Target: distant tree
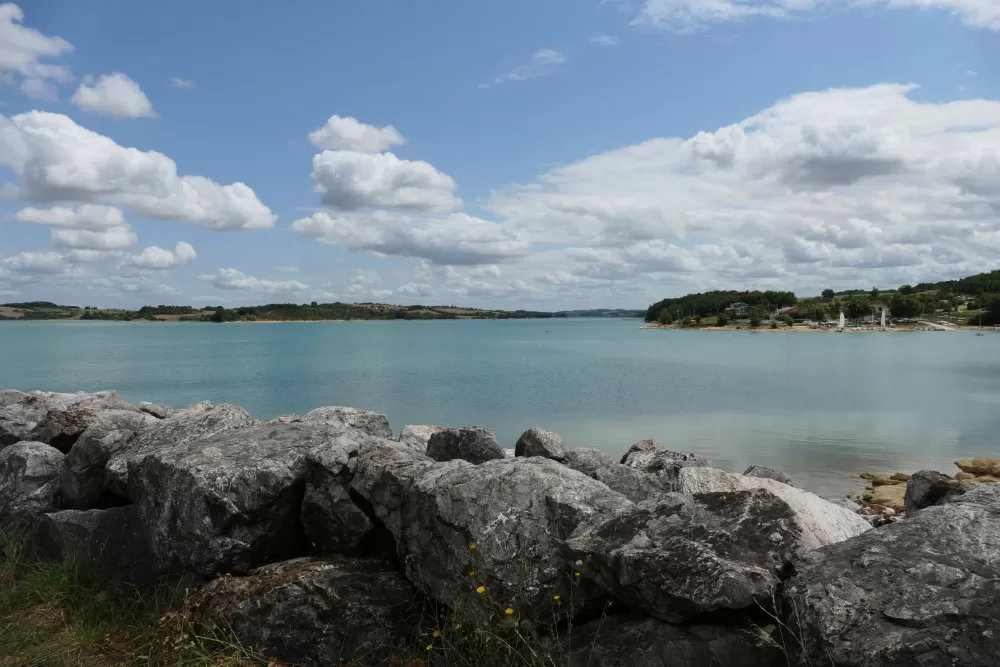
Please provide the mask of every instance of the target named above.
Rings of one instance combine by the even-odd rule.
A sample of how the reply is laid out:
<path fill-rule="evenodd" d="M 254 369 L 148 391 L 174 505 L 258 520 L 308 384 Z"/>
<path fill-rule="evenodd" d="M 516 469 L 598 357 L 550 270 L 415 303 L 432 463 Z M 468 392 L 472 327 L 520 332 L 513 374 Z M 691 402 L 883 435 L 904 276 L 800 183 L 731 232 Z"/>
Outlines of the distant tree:
<path fill-rule="evenodd" d="M 218 306 L 215 311 L 210 318 L 212 322 L 220 323 L 225 321 L 225 310 L 222 306 Z"/>
<path fill-rule="evenodd" d="M 913 294 L 914 290 L 912 286 L 908 284 L 903 284 L 905 285 L 900 286 L 898 290 L 899 293 L 905 295 L 909 295 Z"/>
<path fill-rule="evenodd" d="M 771 329 L 777 329 L 778 327 L 777 321 L 775 320 L 771 320 L 769 325 Z"/>
<path fill-rule="evenodd" d="M 685 316 L 681 321 L 681 326 L 685 327 L 690 326 L 693 322 L 693 318 L 690 316 Z"/>
<path fill-rule="evenodd" d="M 822 299 L 829 301 L 833 299 L 835 295 L 834 290 L 830 289 L 824 289 L 822 292 Z"/>
<path fill-rule="evenodd" d="M 313 307 L 317 307 L 318 306 L 318 302 L 316 301 L 312 301 L 310 305 Z"/>
<path fill-rule="evenodd" d="M 759 314 L 756 310 L 752 310 L 750 316 L 749 321 L 750 327 L 759 327 L 761 323 L 761 319 Z"/>
<path fill-rule="evenodd" d="M 662 325 L 668 325 L 672 323 L 673 319 L 669 311 L 663 309 L 660 313 L 657 319 L 658 323 Z"/>
<path fill-rule="evenodd" d="M 912 318 L 917 316 L 920 312 L 920 302 L 911 294 L 904 294 L 900 291 L 890 300 L 889 309 L 894 317 L 905 318 Z"/>
<path fill-rule="evenodd" d="M 871 298 L 873 301 L 878 299 L 880 294 L 880 292 L 878 288 L 877 287 L 873 287 L 870 294 Z"/>
<path fill-rule="evenodd" d="M 694 314 L 693 319 L 695 324 L 700 324 L 703 317 L 699 314 Z"/>
<path fill-rule="evenodd" d="M 788 326 L 790 327 L 794 326 L 794 318 L 791 316 L 786 314 L 779 317 L 780 320 L 784 322 Z"/>
<path fill-rule="evenodd" d="M 846 311 L 849 316 L 854 319 L 861 318 L 871 314 L 871 306 L 872 308 L 871 298 L 867 295 L 860 294 L 851 296 L 846 302 Z"/>
<path fill-rule="evenodd" d="M 722 327 L 727 326 L 728 322 L 728 317 L 723 313 L 721 313 L 716 316 L 716 326 Z"/>

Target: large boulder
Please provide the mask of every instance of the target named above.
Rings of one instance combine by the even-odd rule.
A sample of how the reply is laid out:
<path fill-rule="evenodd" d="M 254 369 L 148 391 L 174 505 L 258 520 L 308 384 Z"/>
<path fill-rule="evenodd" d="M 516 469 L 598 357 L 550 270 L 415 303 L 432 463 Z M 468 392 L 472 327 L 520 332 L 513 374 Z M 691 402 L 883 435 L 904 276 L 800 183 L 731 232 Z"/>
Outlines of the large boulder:
<path fill-rule="evenodd" d="M 733 625 L 716 625 L 704 623 L 677 625 L 635 615 L 613 615 L 573 628 L 569 667 L 675 667 L 688 666 L 771 667 L 784 666 L 788 663 L 780 645 L 780 634 L 774 630 L 770 633 L 759 626 L 744 623 Z"/>
<path fill-rule="evenodd" d="M 928 507 L 905 519 L 816 552 L 797 566 L 795 576 L 786 584 L 784 598 L 789 624 L 806 648 L 802 663 L 857 667 L 916 665 L 923 667 L 964 667 L 1000 665 L 1000 504 L 1000 485 L 983 485 L 940 506 Z"/>
<path fill-rule="evenodd" d="M 443 462 L 458 459 L 477 464 L 491 460 L 502 459 L 506 456 L 503 449 L 490 431 L 483 427 L 475 426 L 474 427 L 452 428 L 443 429 L 430 437 L 428 444 L 427 453 L 432 459 Z"/>
<path fill-rule="evenodd" d="M 195 599 L 204 621 L 232 632 L 242 645 L 278 663 L 310 666 L 359 665 L 388 665 L 394 657 L 410 655 L 420 626 L 422 600 L 406 579 L 381 560 L 335 557 L 303 558 L 268 565 L 254 570 L 244 577 L 222 577 L 208 584 Z"/>
<path fill-rule="evenodd" d="M 564 545 L 567 555 L 584 574 L 632 608 L 639 608 L 664 621 L 682 622 L 697 614 L 722 609 L 745 609 L 758 601 L 769 602 L 780 581 L 780 574 L 802 548 L 802 532 L 789 505 L 763 488 L 739 492 L 700 494 L 696 501 L 679 494 L 664 494 L 611 516 L 597 516 L 581 524 Z"/>
<path fill-rule="evenodd" d="M 67 510 L 46 514 L 39 523 L 38 540 L 44 554 L 56 561 L 71 561 L 83 567 L 100 581 L 132 585 L 145 585 L 153 582 L 164 570 L 150 547 L 147 532 L 134 506 L 87 511 Z"/>
<path fill-rule="evenodd" d="M 948 475 L 936 471 L 925 470 L 914 473 L 907 481 L 904 499 L 905 513 L 910 514 L 924 508 L 938 504 L 947 497 L 961 495 L 973 488 L 972 484 L 952 478 Z"/>
<path fill-rule="evenodd" d="M 209 438 L 219 434 L 247 427 L 257 423 L 242 407 L 228 404 L 215 405 L 206 401 L 188 407 L 145 429 L 136 437 L 128 441 L 126 446 L 111 452 L 106 468 L 105 481 L 108 491 L 124 498 L 130 498 L 128 477 L 129 459 L 139 460 L 146 455 L 191 440 Z"/>
<path fill-rule="evenodd" d="M 52 446 L 39 442 L 19 442 L 0 450 L 0 533 L 5 529 L 19 530 L 31 526 L 40 515 L 57 510 L 60 496 L 60 471 L 64 455 Z"/>
<path fill-rule="evenodd" d="M 832 503 L 813 494 L 770 479 L 734 474 L 708 467 L 688 467 L 679 470 L 676 487 L 677 492 L 696 498 L 705 493 L 731 492 L 758 489 L 765 489 L 781 499 L 791 508 L 794 514 L 794 520 L 802 534 L 801 545 L 803 550 L 811 550 L 851 538 L 871 528 L 869 523 L 850 509 Z"/>
<path fill-rule="evenodd" d="M 792 485 L 791 478 L 786 474 L 782 472 L 766 466 L 750 465 L 742 474 L 747 476 L 774 480 L 788 485 Z"/>
<path fill-rule="evenodd" d="M 359 550 L 374 526 L 372 521 L 356 500 L 357 494 L 350 489 L 356 472 L 358 456 L 363 448 L 387 442 L 362 432 L 352 431 L 336 438 L 328 445 L 314 449 L 308 456 L 309 468 L 301 511 L 301 518 L 306 537 L 316 548 L 325 553 L 353 553 Z"/>
<path fill-rule="evenodd" d="M 305 547 L 298 520 L 310 464 L 308 456 L 313 449 L 330 447 L 344 431 L 341 427 L 318 423 L 270 423 L 226 431 L 207 437 L 163 446 L 141 458 L 131 457 L 128 464 L 129 496 L 135 499 L 140 515 L 149 528 L 152 548 L 160 559 L 192 570 L 206 577 L 218 572 L 244 572 L 256 566 L 296 555 Z"/>
<path fill-rule="evenodd" d="M 634 502 L 639 502 L 660 493 L 674 491 L 675 485 L 672 480 L 666 477 L 645 472 L 619 463 L 594 448 L 577 448 L 566 451 L 563 464 L 600 482 Z"/>
<path fill-rule="evenodd" d="M 311 423 L 322 423 L 345 430 L 353 430 L 360 431 L 379 438 L 392 439 L 393 435 L 388 419 L 385 415 L 378 413 L 345 406 L 325 406 L 313 410 L 302 416 L 294 415 L 283 415 L 274 421 L 289 423 L 300 422 Z"/>
<path fill-rule="evenodd" d="M 538 456 L 558 461 L 564 461 L 566 454 L 566 449 L 560 436 L 553 432 L 538 428 L 531 428 L 521 435 L 515 446 L 515 456 L 529 457 Z"/>
<path fill-rule="evenodd" d="M 444 429 L 444 427 L 433 425 L 407 425 L 402 429 L 399 440 L 403 445 L 420 453 L 426 453 L 430 438 L 436 433 Z"/>
<path fill-rule="evenodd" d="M 0 407 L 0 448 L 22 441 L 46 442 L 64 453 L 68 452 L 78 438 L 97 417 L 100 412 L 109 409 L 138 409 L 121 400 L 115 391 L 104 391 L 93 393 L 59 393 L 35 391 L 26 392 L 7 391 Z"/>
<path fill-rule="evenodd" d="M 666 450 L 662 444 L 657 441 L 646 439 L 633 444 L 621 460 L 621 464 L 640 471 L 663 476 L 672 482 L 682 468 L 691 467 L 702 467 L 711 465 L 707 460 L 692 454 L 680 453 Z"/>
<path fill-rule="evenodd" d="M 630 501 L 598 482 L 556 462 L 541 458 L 495 460 L 476 465 L 463 461 L 436 463 L 403 448 L 382 445 L 366 449 L 360 456 L 353 487 L 372 505 L 373 511 L 395 538 L 397 553 L 409 577 L 420 590 L 450 606 L 487 600 L 517 609 L 520 614 L 551 619 L 557 594 L 568 600 L 572 578 L 572 566 L 560 553 L 561 544 L 586 517 L 631 507 Z M 589 594 L 580 587 L 574 592 L 580 600 Z M 485 589 L 481 596 L 475 592 L 480 585 Z"/>
<path fill-rule="evenodd" d="M 115 503 L 109 497 L 105 482 L 106 467 L 113 456 L 125 451 L 136 436 L 145 430 L 160 423 L 159 419 L 143 411 L 107 410 L 99 413 L 96 419 L 80 436 L 65 458 L 61 472 L 61 482 L 63 505 L 69 508 L 97 508 Z"/>

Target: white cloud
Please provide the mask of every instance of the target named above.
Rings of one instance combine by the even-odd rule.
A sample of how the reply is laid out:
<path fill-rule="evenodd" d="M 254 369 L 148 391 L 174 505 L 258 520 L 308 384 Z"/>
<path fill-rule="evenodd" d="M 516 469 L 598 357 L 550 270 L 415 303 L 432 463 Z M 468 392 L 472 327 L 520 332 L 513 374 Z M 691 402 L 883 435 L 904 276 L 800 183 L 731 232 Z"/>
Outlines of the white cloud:
<path fill-rule="evenodd" d="M 98 231 L 70 228 L 52 229 L 52 240 L 55 245 L 73 248 L 95 250 L 114 250 L 123 249 L 136 244 L 137 236 L 127 225 L 123 225 Z"/>
<path fill-rule="evenodd" d="M 561 52 L 551 49 L 540 49 L 534 53 L 530 62 L 519 66 L 511 71 L 496 77 L 489 83 L 479 84 L 480 89 L 507 82 L 515 82 L 539 79 L 553 74 L 559 66 L 567 62 L 566 56 Z"/>
<path fill-rule="evenodd" d="M 193 81 L 184 79 L 180 77 L 175 76 L 171 76 L 169 79 L 170 85 L 175 88 L 184 89 L 189 89 L 195 86 Z"/>
<path fill-rule="evenodd" d="M 419 297 L 433 296 L 435 292 L 433 286 L 425 283 L 415 283 L 411 282 L 400 286 L 395 290 L 396 294 L 400 296 Z"/>
<path fill-rule="evenodd" d="M 66 260 L 71 263 L 92 263 L 104 261 L 119 256 L 120 252 L 116 251 L 87 249 L 73 249 L 65 255 Z"/>
<path fill-rule="evenodd" d="M 114 73 L 110 75 L 102 75 L 94 82 L 85 80 L 71 98 L 71 102 L 83 110 L 116 117 L 150 117 L 155 115 L 152 105 L 137 83 L 120 73 Z"/>
<path fill-rule="evenodd" d="M 39 61 L 58 57 L 72 51 L 72 46 L 62 38 L 46 36 L 37 30 L 23 26 L 23 12 L 15 3 L 0 4 L 0 79 L 16 74 L 27 79 L 51 79 L 61 83 L 67 81 L 72 77 L 65 66 L 43 63 Z"/>
<path fill-rule="evenodd" d="M 294 221 L 291 228 L 296 233 L 353 251 L 365 251 L 394 256 L 421 258 L 440 265 L 461 265 L 490 264 L 523 256 L 529 251 L 529 245 L 515 236 L 510 230 L 501 225 L 460 213 L 439 217 L 416 217 L 381 211 L 376 211 L 369 214 L 347 215 L 332 215 L 322 212 Z"/>
<path fill-rule="evenodd" d="M 62 273 L 66 267 L 63 255 L 55 252 L 41 251 L 39 252 L 22 252 L 12 257 L 0 259 L 0 266 L 14 273 L 51 275 Z"/>
<path fill-rule="evenodd" d="M 643 0 L 640 10 L 633 23 L 672 30 L 687 31 L 706 25 L 744 20 L 753 17 L 766 17 L 780 19 L 792 19 L 808 16 L 810 12 L 870 7 L 881 7 L 891 9 L 934 9 L 946 11 L 956 16 L 969 26 L 1000 31 L 1000 5 L 994 0 Z M 630 5 L 632 0 L 624 0 Z"/>
<path fill-rule="evenodd" d="M 616 37 L 608 35 L 593 35 L 588 40 L 591 44 L 608 47 L 613 46 L 617 46 L 620 40 Z"/>
<path fill-rule="evenodd" d="M 189 243 L 181 241 L 176 244 L 175 250 L 171 251 L 155 246 L 146 247 L 140 253 L 127 256 L 123 262 L 124 266 L 142 270 L 169 270 L 189 263 L 198 257 L 196 251 Z"/>
<path fill-rule="evenodd" d="M 43 79 L 34 77 L 29 77 L 23 79 L 20 89 L 25 95 L 31 98 L 43 101 L 55 101 L 57 98 L 56 86 Z"/>
<path fill-rule="evenodd" d="M 275 265 L 274 269 L 282 272 L 295 273 L 299 271 L 299 267 L 295 266 L 285 265 Z"/>
<path fill-rule="evenodd" d="M 261 279 L 247 275 L 235 269 L 223 268 L 212 274 L 202 277 L 203 279 L 210 280 L 215 287 L 222 289 L 252 291 L 268 293 L 289 292 L 297 292 L 308 288 L 309 286 L 297 281 L 274 281 Z"/>
<path fill-rule="evenodd" d="M 381 128 L 359 122 L 356 118 L 333 115 L 327 121 L 325 125 L 309 134 L 309 139 L 312 144 L 320 149 L 343 150 L 365 153 L 379 153 L 394 145 L 402 145 L 406 140 L 392 125 Z"/>
<path fill-rule="evenodd" d="M 45 209 L 30 207 L 23 208 L 15 214 L 14 219 L 19 222 L 66 227 L 73 227 L 98 231 L 123 225 L 125 221 L 122 210 L 116 207 L 100 205 L 83 204 L 73 207 L 66 207 L 58 206 Z"/>
<path fill-rule="evenodd" d="M 190 221 L 215 229 L 249 229 L 271 227 L 276 217 L 258 200 L 253 190 L 241 182 L 222 186 L 202 176 L 178 176 L 175 163 L 162 153 L 120 146 L 111 139 L 80 126 L 64 115 L 33 111 L 8 118 L 0 114 L 0 164 L 10 167 L 18 177 L 17 186 L 7 188 L 15 198 L 26 201 L 49 202 L 111 203 L 129 208 L 135 215 L 157 219 Z"/>
<path fill-rule="evenodd" d="M 352 210 L 371 207 L 390 207 L 421 211 L 451 211 L 461 206 L 461 200 L 453 194 L 457 184 L 447 175 L 437 170 L 427 162 L 403 160 L 390 153 L 369 154 L 350 151 L 328 151 L 314 155 L 312 176 L 316 183 L 315 188 L 325 205 L 344 210 Z"/>

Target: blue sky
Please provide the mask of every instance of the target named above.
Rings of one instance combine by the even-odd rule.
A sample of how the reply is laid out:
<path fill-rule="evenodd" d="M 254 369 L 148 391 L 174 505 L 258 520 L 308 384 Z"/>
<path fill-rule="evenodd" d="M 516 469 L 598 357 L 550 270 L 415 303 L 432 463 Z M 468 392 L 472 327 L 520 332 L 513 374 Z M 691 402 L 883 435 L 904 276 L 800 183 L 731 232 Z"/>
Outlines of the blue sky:
<path fill-rule="evenodd" d="M 724 287 L 782 287 L 812 294 L 827 286 L 893 286 L 998 268 L 1000 259 L 1000 9 L 993 0 L 645 0 L 398 3 L 377 0 L 363 3 L 301 2 L 288 9 L 242 2 L 22 2 L 0 10 L 0 300 L 45 299 L 79 304 L 218 303 L 233 305 L 274 301 L 379 301 L 535 308 L 642 307 L 664 296 Z"/>

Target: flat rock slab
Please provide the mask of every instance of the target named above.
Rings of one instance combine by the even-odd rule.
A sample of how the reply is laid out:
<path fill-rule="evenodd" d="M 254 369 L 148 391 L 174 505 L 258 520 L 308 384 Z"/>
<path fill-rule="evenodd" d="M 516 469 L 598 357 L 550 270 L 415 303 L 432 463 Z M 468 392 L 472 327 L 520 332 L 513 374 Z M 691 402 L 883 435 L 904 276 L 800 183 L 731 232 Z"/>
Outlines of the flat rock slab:
<path fill-rule="evenodd" d="M 393 435 L 388 418 L 382 414 L 351 407 L 341 406 L 325 406 L 313 410 L 302 416 L 294 415 L 284 415 L 276 419 L 277 422 L 286 422 L 323 423 L 346 430 L 360 431 L 372 436 L 387 439 L 392 439 Z"/>
<path fill-rule="evenodd" d="M 782 472 L 766 466 L 750 465 L 742 474 L 752 477 L 771 479 L 788 485 L 792 485 L 791 478 L 786 474 Z"/>
<path fill-rule="evenodd" d="M 668 476 L 657 475 L 618 463 L 598 450 L 590 448 L 579 448 L 566 451 L 563 464 L 600 482 L 634 502 L 640 502 L 658 494 L 674 491 L 676 487 L 675 481 Z"/>
<path fill-rule="evenodd" d="M 406 579 L 381 560 L 335 557 L 301 558 L 265 566 L 252 571 L 246 577 L 223 577 L 208 584 L 195 598 L 206 622 L 227 628 L 247 647 L 280 663 L 309 666 L 364 665 L 388 665 L 393 658 L 411 656 L 424 602 Z"/>
<path fill-rule="evenodd" d="M 796 575 L 786 584 L 784 596 L 789 623 L 805 643 L 805 658 L 813 664 L 833 664 L 839 667 L 866 667 L 908 665 L 939 667 L 1000 665 L 1000 506 L 1000 486 L 983 485 L 940 506 L 924 508 L 906 519 L 817 551 L 797 566 Z"/>
<path fill-rule="evenodd" d="M 631 506 L 628 500 L 595 480 L 553 461 L 536 457 L 495 460 L 476 465 L 463 461 L 435 462 L 405 449 L 386 445 L 368 449 L 360 455 L 354 487 L 372 506 L 375 513 L 396 540 L 397 553 L 411 581 L 424 593 L 451 606 L 487 600 L 515 608 L 523 617 L 551 618 L 554 595 L 569 596 L 573 567 L 560 553 L 560 545 L 582 521 L 595 514 L 608 513 Z M 575 594 L 579 600 L 586 594 L 578 589 Z M 484 586 L 484 594 L 475 593 L 479 585 Z"/>
<path fill-rule="evenodd" d="M 426 453 L 430 438 L 436 433 L 444 429 L 442 426 L 430 425 L 407 425 L 402 429 L 399 440 L 403 445 L 420 453 Z"/>
<path fill-rule="evenodd" d="M 295 555 L 304 545 L 304 536 L 300 534 L 298 519 L 310 467 L 308 455 L 313 449 L 330 447 L 344 432 L 342 427 L 314 421 L 310 423 L 270 423 L 221 432 L 206 438 L 189 440 L 160 448 L 140 458 L 129 458 L 128 478 L 131 498 L 135 498 L 141 516 L 149 529 L 153 550 L 162 560 L 189 568 L 205 577 L 220 572 L 244 572 L 256 566 Z"/>
<path fill-rule="evenodd" d="M 693 624 L 677 625 L 633 615 L 617 615 L 590 622 L 573 630 L 569 667 L 698 667 L 702 666 L 737 667 L 787 667 L 787 661 L 783 652 L 761 635 L 763 631 L 747 623 L 732 625 Z"/>
<path fill-rule="evenodd" d="M 565 551 L 583 573 L 630 607 L 640 609 L 664 621 L 682 622 L 697 614 L 722 609 L 743 609 L 770 600 L 780 581 L 780 574 L 801 549 L 802 532 L 789 505 L 765 489 L 700 495 L 695 500 L 678 494 L 664 494 L 608 517 L 596 517 L 581 524 L 565 544 Z"/>

